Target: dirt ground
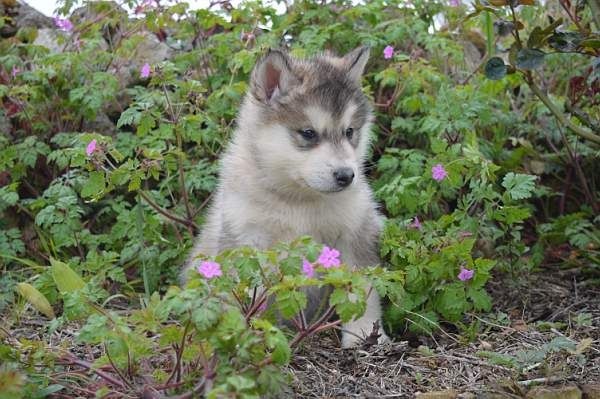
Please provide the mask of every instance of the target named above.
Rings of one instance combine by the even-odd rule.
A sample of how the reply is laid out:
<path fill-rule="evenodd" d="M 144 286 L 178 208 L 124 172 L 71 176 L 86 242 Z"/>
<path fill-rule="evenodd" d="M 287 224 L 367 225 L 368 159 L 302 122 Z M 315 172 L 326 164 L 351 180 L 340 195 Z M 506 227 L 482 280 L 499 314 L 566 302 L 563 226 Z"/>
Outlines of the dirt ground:
<path fill-rule="evenodd" d="M 341 350 L 334 333 L 324 333 L 310 339 L 296 353 L 290 366 L 290 386 L 280 397 L 311 398 L 406 398 L 441 399 L 466 398 L 489 399 L 514 398 L 568 399 L 573 398 L 600 399 L 600 283 L 581 277 L 576 270 L 536 273 L 518 286 L 513 283 L 496 279 L 488 288 L 494 299 L 494 310 L 486 316 L 468 315 L 469 321 L 479 323 L 481 333 L 474 330 L 472 339 L 447 329 L 431 336 L 419 337 L 401 337 L 393 343 L 354 350 Z M 20 320 L 19 327 L 13 331 L 15 337 L 42 338 L 44 320 L 28 319 Z M 542 386 L 552 389 L 569 386 L 579 391 L 579 396 L 556 393 L 551 396 L 534 396 L 532 388 Z M 52 344 L 58 346 L 75 338 L 66 330 L 52 336 Z M 596 394 L 581 395 L 581 391 L 592 386 L 598 389 Z M 97 358 L 101 353 L 96 349 L 93 353 L 85 353 L 87 358 Z"/>
<path fill-rule="evenodd" d="M 305 345 L 295 357 L 290 369 L 293 379 L 293 396 L 328 398 L 348 397 L 367 398 L 412 398 L 429 391 L 428 398 L 498 398 L 547 397 L 538 393 L 541 385 L 554 392 L 548 398 L 570 398 L 560 387 L 568 386 L 577 387 L 584 390 L 600 383 L 600 285 L 582 279 L 576 270 L 536 274 L 518 287 L 510 287 L 510 283 L 496 282 L 489 287 L 494 299 L 493 317 L 470 316 L 472 320 L 479 322 L 483 331 L 473 342 L 467 342 L 457 334 L 447 332 L 355 351 L 339 349 L 335 335 L 317 337 Z M 504 355 L 518 359 L 518 364 L 510 363 Z M 583 394 L 584 398 L 598 398 L 593 394 Z"/>

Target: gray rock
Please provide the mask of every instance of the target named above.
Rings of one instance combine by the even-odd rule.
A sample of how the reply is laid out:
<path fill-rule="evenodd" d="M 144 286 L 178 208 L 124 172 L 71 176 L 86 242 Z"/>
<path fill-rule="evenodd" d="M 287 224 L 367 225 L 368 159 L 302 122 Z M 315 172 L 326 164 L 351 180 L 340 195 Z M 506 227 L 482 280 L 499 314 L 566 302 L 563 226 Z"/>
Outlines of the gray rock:
<path fill-rule="evenodd" d="M 175 51 L 166 44 L 160 41 L 153 33 L 145 31 L 138 34 L 136 40 L 140 40 L 134 51 L 128 58 L 120 58 L 114 64 L 116 65 L 109 72 L 115 73 L 122 87 L 128 87 L 136 83 L 141 81 L 140 74 L 140 70 L 143 65 L 147 63 L 153 66 L 162 61 L 169 59 L 174 55 Z"/>
<path fill-rule="evenodd" d="M 49 49 L 51 53 L 57 53 L 62 52 L 66 38 L 66 35 L 62 32 L 55 29 L 45 28 L 41 28 L 43 29 L 38 29 L 37 36 L 33 43 L 33 44 L 45 47 Z"/>
<path fill-rule="evenodd" d="M 0 3 L 0 15 L 10 17 L 10 21 L 3 26 L 0 30 L 0 36 L 5 37 L 13 37 L 19 29 L 24 27 L 37 28 L 50 28 L 54 26 L 52 18 L 46 16 L 33 8 L 24 2 L 20 1 L 4 1 Z"/>
<path fill-rule="evenodd" d="M 122 33 L 122 28 L 126 23 L 128 19 L 128 15 L 125 9 L 113 1 L 89 1 L 84 5 L 74 10 L 71 15 L 71 20 L 76 24 L 92 23 L 97 23 L 101 24 L 101 30 L 102 36 L 107 43 L 115 43 L 119 41 Z"/>
<path fill-rule="evenodd" d="M 116 126 L 105 113 L 99 112 L 96 117 L 94 121 L 83 121 L 82 131 L 87 132 L 92 132 L 99 133 L 105 135 L 109 135 L 114 136 L 117 131 Z"/>

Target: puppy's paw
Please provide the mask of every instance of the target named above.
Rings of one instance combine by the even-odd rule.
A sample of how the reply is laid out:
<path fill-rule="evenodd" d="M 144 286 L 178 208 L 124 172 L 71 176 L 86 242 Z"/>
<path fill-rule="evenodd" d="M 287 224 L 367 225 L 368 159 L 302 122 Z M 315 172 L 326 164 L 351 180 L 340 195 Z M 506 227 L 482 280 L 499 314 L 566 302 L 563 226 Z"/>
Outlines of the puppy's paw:
<path fill-rule="evenodd" d="M 363 329 L 355 331 L 348 329 L 342 333 L 342 343 L 341 341 L 342 348 L 351 348 L 363 346 L 371 346 L 391 342 L 391 340 L 382 329 L 378 320 L 372 323 L 372 329 L 366 333 Z"/>

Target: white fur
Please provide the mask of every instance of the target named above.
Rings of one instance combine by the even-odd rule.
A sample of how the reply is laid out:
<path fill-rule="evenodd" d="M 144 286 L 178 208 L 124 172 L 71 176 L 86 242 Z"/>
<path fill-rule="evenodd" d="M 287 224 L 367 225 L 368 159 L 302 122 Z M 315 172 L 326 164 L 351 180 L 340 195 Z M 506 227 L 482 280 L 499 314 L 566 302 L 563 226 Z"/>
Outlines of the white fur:
<path fill-rule="evenodd" d="M 222 159 L 220 183 L 203 229 L 191 253 L 190 261 L 200 254 L 212 256 L 232 245 L 238 246 L 249 245 L 263 250 L 280 241 L 288 241 L 307 234 L 318 241 L 340 250 L 344 262 L 350 265 L 367 266 L 378 264 L 377 237 L 382 221 L 372 197 L 371 191 L 360 169 L 368 146 L 369 122 L 360 133 L 360 142 L 356 149 L 347 140 L 340 147 L 325 141 L 312 149 L 304 151 L 296 149 L 286 128 L 275 124 L 265 126 L 261 121 L 259 105 L 249 95 L 242 106 L 231 144 Z M 374 322 L 381 317 L 380 300 L 374 289 L 368 298 L 366 312 L 362 317 L 345 325 L 341 345 L 348 347 L 356 345 L 361 337 L 370 334 Z M 347 128 L 356 106 L 350 103 L 336 126 L 332 117 L 316 106 L 304 110 L 316 130 Z M 351 167 L 357 175 L 351 185 L 339 192 L 332 172 L 339 167 Z M 375 234 L 365 238 L 365 229 Z M 360 251 L 366 247 L 370 249 L 368 254 Z M 388 340 L 381 328 L 382 340 Z"/>

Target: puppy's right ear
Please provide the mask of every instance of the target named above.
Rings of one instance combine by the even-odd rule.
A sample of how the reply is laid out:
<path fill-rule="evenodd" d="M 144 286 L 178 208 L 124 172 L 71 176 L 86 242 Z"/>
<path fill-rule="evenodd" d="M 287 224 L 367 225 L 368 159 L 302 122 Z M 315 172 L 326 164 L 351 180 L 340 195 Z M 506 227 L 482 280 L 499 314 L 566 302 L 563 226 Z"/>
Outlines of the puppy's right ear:
<path fill-rule="evenodd" d="M 300 84 L 300 80 L 295 76 L 292 70 L 291 61 L 287 54 L 278 50 L 270 50 L 257 64 L 252 72 L 250 89 L 253 96 L 260 101 L 264 103 L 271 103 L 281 97 L 286 95 L 292 88 Z"/>

